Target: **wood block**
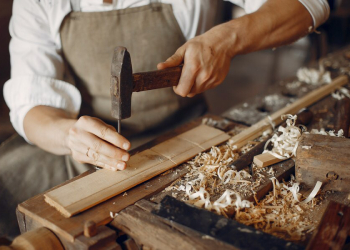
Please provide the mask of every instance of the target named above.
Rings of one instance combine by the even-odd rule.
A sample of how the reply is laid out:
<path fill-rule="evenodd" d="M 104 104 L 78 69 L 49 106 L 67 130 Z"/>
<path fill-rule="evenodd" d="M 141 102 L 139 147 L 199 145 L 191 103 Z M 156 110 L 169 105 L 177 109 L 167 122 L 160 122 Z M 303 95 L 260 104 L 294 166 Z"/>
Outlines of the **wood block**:
<path fill-rule="evenodd" d="M 304 134 L 299 141 L 296 157 L 296 179 L 312 189 L 317 181 L 321 181 L 326 185 L 321 189 L 326 190 L 332 190 L 345 192 L 349 192 L 350 180 L 350 139 L 320 135 L 308 134 Z"/>
<path fill-rule="evenodd" d="M 309 250 L 324 250 L 329 249 L 340 250 L 346 248 L 343 248 L 347 238 L 350 233 L 350 207 L 333 201 L 330 201 L 326 211 L 323 216 L 321 221 L 318 227 L 315 231 L 306 249 Z"/>
<path fill-rule="evenodd" d="M 253 161 L 258 167 L 263 168 L 279 162 L 283 161 L 285 160 L 277 158 L 268 152 L 261 154 L 254 157 Z"/>
<path fill-rule="evenodd" d="M 228 135 L 221 131 L 205 125 L 201 125 L 180 135 L 173 139 L 164 142 L 152 148 L 132 156 L 128 163 L 128 166 L 126 170 L 114 172 L 107 170 L 101 170 L 45 194 L 45 201 L 56 208 L 66 217 L 70 217 L 125 191 L 163 172 L 168 170 L 185 161 L 216 144 L 222 143 L 230 138 Z M 180 147 L 183 143 L 184 147 Z"/>

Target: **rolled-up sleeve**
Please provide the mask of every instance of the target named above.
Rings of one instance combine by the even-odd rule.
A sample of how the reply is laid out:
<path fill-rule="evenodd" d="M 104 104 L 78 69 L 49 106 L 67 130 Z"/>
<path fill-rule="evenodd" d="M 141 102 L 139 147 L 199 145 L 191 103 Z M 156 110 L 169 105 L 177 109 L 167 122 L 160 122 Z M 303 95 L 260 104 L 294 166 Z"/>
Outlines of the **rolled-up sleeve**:
<path fill-rule="evenodd" d="M 79 111 L 81 103 L 81 96 L 78 90 L 71 83 L 65 82 L 66 76 L 65 66 L 61 53 L 60 45 L 57 41 L 59 34 L 57 31 L 59 23 L 56 23 L 49 19 L 52 9 L 52 1 L 25 0 L 14 0 L 13 13 L 10 24 L 10 33 L 12 38 L 10 44 L 11 66 L 11 79 L 4 84 L 4 97 L 7 104 L 10 109 L 10 117 L 12 124 L 18 133 L 28 141 L 25 134 L 23 126 L 24 118 L 29 110 L 36 106 L 43 105 L 62 109 L 70 113 L 73 117 L 77 115 Z M 63 15 L 65 11 L 70 12 L 61 8 L 59 13 L 55 13 L 55 15 Z M 61 19 L 54 16 L 56 21 Z"/>
<path fill-rule="evenodd" d="M 314 29 L 315 29 L 325 22 L 328 18 L 330 13 L 330 9 L 327 0 L 299 0 L 309 12 L 313 19 Z M 231 2 L 243 8 L 245 8 L 244 9 L 246 13 L 250 13 L 254 12 L 260 8 L 267 0 L 228 0 Z"/>
<path fill-rule="evenodd" d="M 315 29 L 325 22 L 328 18 L 330 13 L 330 8 L 328 4 L 327 0 L 299 0 L 299 2 L 301 2 L 309 12 L 313 19 L 314 26 L 314 30 Z"/>

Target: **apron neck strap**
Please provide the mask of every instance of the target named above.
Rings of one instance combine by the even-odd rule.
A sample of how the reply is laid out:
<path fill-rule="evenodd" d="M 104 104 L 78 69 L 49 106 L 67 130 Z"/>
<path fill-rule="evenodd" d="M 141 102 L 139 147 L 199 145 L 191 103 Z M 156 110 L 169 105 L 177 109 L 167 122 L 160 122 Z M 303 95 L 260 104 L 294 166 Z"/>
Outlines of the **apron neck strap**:
<path fill-rule="evenodd" d="M 149 3 L 153 11 L 160 11 L 161 9 L 161 5 L 158 3 L 161 1 L 157 0 L 150 0 L 150 3 Z"/>
<path fill-rule="evenodd" d="M 76 12 L 80 12 L 81 11 L 80 6 L 80 0 L 70 0 L 72 11 Z"/>

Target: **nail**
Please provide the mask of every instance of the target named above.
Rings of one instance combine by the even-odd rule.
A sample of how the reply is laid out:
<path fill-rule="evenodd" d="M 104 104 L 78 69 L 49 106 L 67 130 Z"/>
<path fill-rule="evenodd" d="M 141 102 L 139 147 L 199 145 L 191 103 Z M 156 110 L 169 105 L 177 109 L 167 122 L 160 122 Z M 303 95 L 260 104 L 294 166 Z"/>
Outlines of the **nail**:
<path fill-rule="evenodd" d="M 117 171 L 118 170 L 114 167 L 111 167 L 112 172 L 113 171 Z"/>
<path fill-rule="evenodd" d="M 123 147 L 125 150 L 129 149 L 129 143 L 125 143 L 124 142 Z"/>
<path fill-rule="evenodd" d="M 123 161 L 128 161 L 129 157 L 128 155 L 123 155 L 122 158 Z"/>
<path fill-rule="evenodd" d="M 118 163 L 117 166 L 119 169 L 124 169 L 125 168 L 125 164 L 123 163 Z"/>

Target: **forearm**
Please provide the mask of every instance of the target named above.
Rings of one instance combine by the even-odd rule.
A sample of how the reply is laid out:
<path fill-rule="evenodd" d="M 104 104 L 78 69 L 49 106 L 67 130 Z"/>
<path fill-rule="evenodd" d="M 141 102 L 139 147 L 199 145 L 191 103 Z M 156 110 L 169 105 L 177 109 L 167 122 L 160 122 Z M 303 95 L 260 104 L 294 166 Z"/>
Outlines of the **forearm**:
<path fill-rule="evenodd" d="M 311 15 L 303 5 L 298 0 L 268 0 L 259 10 L 253 13 L 231 21 L 225 24 L 229 28 L 232 30 L 231 36 L 232 44 L 233 45 L 230 51 L 232 57 L 239 54 L 244 54 L 263 49 L 272 48 L 291 43 L 308 34 L 309 28 L 313 26 L 313 21 Z"/>
<path fill-rule="evenodd" d="M 27 114 L 24 119 L 24 128 L 27 138 L 33 143 L 37 146 L 51 153 L 59 155 L 63 155 L 70 154 L 71 152 L 67 144 L 67 141 L 69 130 L 75 123 L 78 120 L 70 118 L 69 114 L 63 110 L 51 107 L 45 106 L 36 106 L 30 110 Z"/>

